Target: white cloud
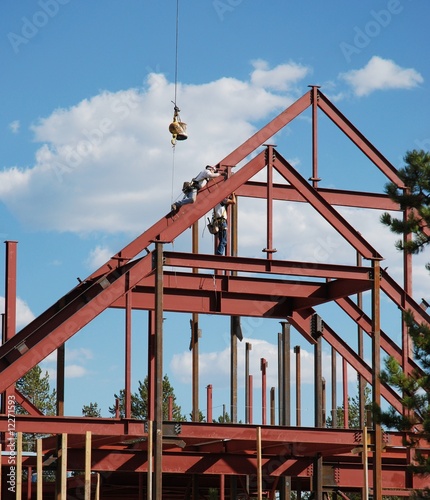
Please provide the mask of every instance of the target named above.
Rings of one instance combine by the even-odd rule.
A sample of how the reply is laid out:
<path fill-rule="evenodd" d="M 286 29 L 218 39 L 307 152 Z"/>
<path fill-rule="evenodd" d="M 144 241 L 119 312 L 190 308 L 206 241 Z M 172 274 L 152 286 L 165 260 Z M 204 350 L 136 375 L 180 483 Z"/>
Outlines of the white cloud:
<path fill-rule="evenodd" d="M 193 177 L 206 164 L 218 161 L 240 144 L 260 127 L 259 121 L 283 110 L 295 100 L 292 96 L 272 94 L 264 85 L 264 74 L 273 75 L 268 81 L 298 82 L 307 72 L 292 64 L 265 71 L 260 62 L 258 84 L 226 77 L 203 85 L 178 85 L 178 104 L 181 108 L 181 119 L 188 124 L 188 139 L 177 144 L 173 157 L 168 127 L 172 119 L 174 87 L 162 74 L 150 74 L 143 88 L 112 92 L 104 92 L 67 109 L 58 109 L 33 125 L 34 139 L 41 144 L 35 155 L 34 165 L 28 168 L 10 167 L 0 172 L 0 199 L 23 225 L 38 230 L 68 231 L 82 234 L 95 231 L 136 233 L 149 226 L 169 211 L 172 200 L 179 196 L 183 181 Z"/>
<path fill-rule="evenodd" d="M 308 75 L 311 71 L 309 67 L 294 63 L 281 64 L 270 70 L 267 62 L 263 60 L 256 60 L 252 62 L 254 69 L 251 74 L 251 82 L 256 86 L 277 91 L 291 91 L 295 85 Z"/>
<path fill-rule="evenodd" d="M 9 125 L 9 129 L 10 129 L 12 133 L 16 134 L 19 132 L 20 128 L 20 121 L 18 120 L 13 120 Z"/>
<path fill-rule="evenodd" d="M 16 326 L 18 331 L 32 321 L 35 317 L 25 301 L 17 297 L 16 302 Z M 5 298 L 0 296 L 0 312 L 3 313 L 5 312 Z"/>
<path fill-rule="evenodd" d="M 65 369 L 65 374 L 66 378 L 79 378 L 83 377 L 88 374 L 87 370 L 83 366 L 74 364 L 70 365 L 67 365 Z"/>
<path fill-rule="evenodd" d="M 87 259 L 86 263 L 89 269 L 96 269 L 101 266 L 110 259 L 115 252 L 108 248 L 98 245 L 91 252 Z"/>
<path fill-rule="evenodd" d="M 340 74 L 340 77 L 352 86 L 354 93 L 358 96 L 363 96 L 368 95 L 376 90 L 395 89 L 409 89 L 414 88 L 425 81 L 420 73 L 412 68 L 403 68 L 397 65 L 394 61 L 376 56 L 373 56 L 369 61 L 366 66 L 361 69 L 355 70 Z"/>

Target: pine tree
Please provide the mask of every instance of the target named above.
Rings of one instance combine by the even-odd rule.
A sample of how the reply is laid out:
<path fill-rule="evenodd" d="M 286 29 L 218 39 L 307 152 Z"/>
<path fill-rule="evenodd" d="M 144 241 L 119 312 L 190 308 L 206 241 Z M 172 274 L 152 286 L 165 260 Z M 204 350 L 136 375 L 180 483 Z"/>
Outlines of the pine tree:
<path fill-rule="evenodd" d="M 381 374 L 382 381 L 397 389 L 401 397 L 401 402 L 405 411 L 401 415 L 393 409 L 384 412 L 379 409 L 375 409 L 377 418 L 387 427 L 403 431 L 413 431 L 409 436 L 408 444 L 413 447 L 420 439 L 430 443 L 430 327 L 427 323 L 418 324 L 409 310 L 404 315 L 404 320 L 412 340 L 414 357 L 421 369 L 406 375 L 399 363 L 393 357 L 388 357 L 385 362 L 385 369 Z M 397 172 L 407 189 L 403 190 L 393 182 L 386 184 L 386 192 L 394 202 L 399 203 L 401 209 L 408 210 L 407 220 L 397 219 L 386 213 L 382 215 L 381 222 L 390 228 L 395 234 L 412 235 L 412 240 L 400 240 L 396 242 L 396 248 L 411 254 L 416 254 L 422 252 L 430 242 L 430 154 L 422 150 L 411 150 L 404 156 L 405 166 Z M 415 455 L 416 463 L 410 468 L 414 473 L 426 475 L 430 474 L 430 457 L 424 455 L 417 451 Z M 430 488 L 423 491 L 416 491 L 414 498 L 430 498 Z M 426 263 L 426 268 L 430 271 L 430 263 Z"/>
<path fill-rule="evenodd" d="M 413 150 L 406 153 L 404 160 L 406 165 L 398 171 L 399 177 L 407 189 L 400 188 L 393 182 L 386 184 L 385 189 L 386 192 L 392 200 L 399 204 L 402 210 L 409 209 L 409 214 L 406 221 L 393 217 L 388 213 L 384 213 L 381 217 L 381 222 L 385 225 L 389 227 L 391 231 L 397 234 L 412 234 L 413 238 L 409 241 L 397 240 L 396 247 L 400 250 L 404 250 L 409 253 L 416 254 L 424 250 L 424 249 L 430 241 L 430 233 L 428 229 L 430 225 L 430 153 L 422 151 Z M 430 270 L 430 264 L 427 264 L 426 268 Z"/>
<path fill-rule="evenodd" d="M 42 369 L 37 365 L 16 382 L 16 387 L 21 394 L 45 415 L 56 415 L 56 392 L 54 388 L 51 392 L 49 380 L 49 375 L 47 371 L 42 376 Z M 25 451 L 35 451 L 35 440 L 40 437 L 44 437 L 40 434 L 29 434 L 25 433 L 23 436 Z M 25 414 L 27 413 L 21 405 L 17 404 L 16 409 L 16 414 Z"/>
<path fill-rule="evenodd" d="M 148 413 L 148 386 L 149 382 L 148 377 L 145 377 L 144 382 L 138 381 L 138 388 L 137 392 L 131 395 L 131 414 L 132 418 L 146 420 Z M 176 404 L 176 397 L 167 375 L 164 375 L 162 386 L 163 392 L 163 419 L 168 421 L 169 413 L 169 397 L 173 398 L 172 412 L 174 421 L 186 421 L 186 417 L 181 414 L 181 407 Z M 121 388 L 119 395 L 115 394 L 115 399 L 119 401 L 119 413 L 121 417 L 125 417 L 125 390 Z M 115 407 L 109 407 L 109 412 L 115 416 L 116 411 Z"/>
<path fill-rule="evenodd" d="M 99 407 L 97 402 L 93 403 L 94 402 L 90 402 L 89 405 L 84 405 L 82 409 L 82 415 L 88 417 L 101 417 L 101 411 Z"/>
<path fill-rule="evenodd" d="M 47 371 L 42 376 L 42 369 L 37 365 L 28 372 L 20 379 L 17 381 L 16 386 L 20 393 L 24 396 L 45 415 L 55 415 L 56 411 L 56 392 L 54 388 L 51 392 L 49 380 L 49 375 Z M 22 407 L 18 407 L 16 411 L 20 414 L 26 413 Z"/>

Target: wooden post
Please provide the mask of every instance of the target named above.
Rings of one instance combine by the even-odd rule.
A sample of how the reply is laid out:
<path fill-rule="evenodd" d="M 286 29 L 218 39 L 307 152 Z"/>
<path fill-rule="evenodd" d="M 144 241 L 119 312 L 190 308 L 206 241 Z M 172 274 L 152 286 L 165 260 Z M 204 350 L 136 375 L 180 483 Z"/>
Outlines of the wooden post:
<path fill-rule="evenodd" d="M 16 480 L 16 498 L 21 500 L 22 496 L 22 432 L 17 432 L 17 447 Z"/>
<path fill-rule="evenodd" d="M 36 496 L 37 500 L 43 500 L 43 460 L 42 439 L 38 438 L 36 441 L 37 460 L 36 467 L 37 484 L 36 491 Z"/>
<path fill-rule="evenodd" d="M 91 431 L 86 431 L 85 440 L 85 485 L 84 490 L 85 500 L 91 500 L 91 452 L 92 440 Z"/>
<path fill-rule="evenodd" d="M 68 437 L 66 433 L 62 433 L 61 454 L 61 458 L 62 456 L 61 463 L 61 500 L 67 500 L 67 437 Z"/>
<path fill-rule="evenodd" d="M 262 500 L 262 462 L 261 451 L 262 453 L 261 446 L 261 428 L 259 425 L 257 428 L 257 496 L 258 500 Z"/>

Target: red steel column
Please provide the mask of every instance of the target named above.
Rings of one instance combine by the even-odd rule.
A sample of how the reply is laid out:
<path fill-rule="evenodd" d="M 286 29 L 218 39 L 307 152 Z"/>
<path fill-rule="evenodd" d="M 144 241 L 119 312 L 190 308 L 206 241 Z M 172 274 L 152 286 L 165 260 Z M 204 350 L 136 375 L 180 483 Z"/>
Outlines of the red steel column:
<path fill-rule="evenodd" d="M 297 427 L 301 426 L 301 367 L 300 348 L 298 345 L 294 347 L 294 352 L 296 356 L 295 358 L 296 362 L 296 425 Z"/>
<path fill-rule="evenodd" d="M 318 104 L 317 106 L 318 98 L 318 90 L 321 86 L 314 86 L 310 85 L 311 89 L 312 111 L 312 176 L 310 179 L 314 188 L 318 188 L 318 183 L 321 179 L 318 178 L 318 137 L 317 116 Z"/>
<path fill-rule="evenodd" d="M 156 376 L 155 385 L 155 411 L 154 430 L 155 434 L 154 461 L 154 500 L 162 500 L 162 435 L 163 413 L 163 243 L 157 240 L 155 254 L 156 258 L 155 277 L 155 372 Z"/>
<path fill-rule="evenodd" d="M 213 419 L 213 415 L 212 411 L 213 407 L 213 402 L 212 385 L 209 384 L 207 387 L 207 421 L 208 423 L 212 423 Z"/>
<path fill-rule="evenodd" d="M 268 364 L 265 358 L 261 358 L 261 362 L 262 382 L 262 425 L 266 425 L 266 408 L 267 404 L 266 389 L 266 369 L 268 365 Z"/>
<path fill-rule="evenodd" d="M 131 322 L 132 300 L 132 294 L 130 291 L 126 293 L 125 300 L 125 369 L 125 405 L 124 410 L 125 418 L 131 418 L 131 349 Z M 126 290 L 130 289 L 129 288 L 127 283 Z M 128 282 L 128 276 L 127 279 Z"/>
<path fill-rule="evenodd" d="M 373 260 L 373 272 L 372 307 L 372 329 L 373 333 L 372 338 L 372 383 L 373 403 L 380 407 L 381 399 L 381 393 L 380 366 L 381 362 L 380 341 L 380 284 L 381 280 L 380 267 L 380 260 Z M 374 444 L 373 467 L 373 500 L 382 500 L 382 428 L 375 418 L 374 425 Z"/>
<path fill-rule="evenodd" d="M 272 254 L 277 251 L 273 246 L 273 175 L 274 149 L 275 145 L 267 145 L 266 154 L 267 182 L 267 246 L 263 251 L 267 253 L 267 258 L 272 260 Z"/>
<path fill-rule="evenodd" d="M 17 241 L 6 241 L 6 260 L 5 264 L 6 268 L 5 277 L 5 312 L 3 319 L 2 343 L 4 343 L 15 335 L 16 331 L 16 301 L 17 285 L 16 281 L 17 257 Z M 7 406 L 8 396 L 13 394 L 13 386 L 10 386 L 2 396 L 1 413 L 7 413 Z"/>

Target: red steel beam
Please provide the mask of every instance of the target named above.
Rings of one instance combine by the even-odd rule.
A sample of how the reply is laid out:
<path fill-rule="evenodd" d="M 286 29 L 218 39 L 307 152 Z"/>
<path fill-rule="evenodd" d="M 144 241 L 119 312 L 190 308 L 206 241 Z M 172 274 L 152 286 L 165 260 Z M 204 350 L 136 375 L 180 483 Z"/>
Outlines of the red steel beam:
<path fill-rule="evenodd" d="M 359 192 L 347 190 L 324 188 L 317 188 L 318 191 L 329 205 L 381 210 L 388 211 L 400 211 L 399 205 L 391 200 L 388 195 L 378 193 L 364 192 Z M 278 200 L 298 202 L 306 202 L 305 198 L 292 186 L 284 184 L 273 184 L 273 199 Z M 267 190 L 265 182 L 249 181 L 237 189 L 236 194 L 241 197 L 265 199 Z"/>
<path fill-rule="evenodd" d="M 314 207 L 317 211 L 322 216 L 366 259 L 382 259 L 382 257 L 367 241 L 361 234 L 357 231 L 322 197 L 318 191 L 313 188 L 309 184 L 278 152 L 275 166 L 278 171 L 295 189 L 301 193 L 308 203 Z"/>
<path fill-rule="evenodd" d="M 328 324 L 324 322 L 324 326 L 323 337 L 355 370 L 365 378 L 367 382 L 371 384 L 372 380 L 372 370 L 352 349 L 347 342 L 342 340 L 331 328 Z M 296 311 L 289 317 L 289 321 L 300 333 L 309 331 L 310 326 L 309 322 L 310 318 L 310 312 L 309 310 L 302 313 L 302 311 Z M 402 407 L 397 395 L 389 386 L 384 384 L 381 389 L 381 394 L 396 410 L 401 412 Z"/>
<path fill-rule="evenodd" d="M 23 329 L 5 344 L 0 347 L 0 392 L 3 391 L 70 338 L 77 332 L 112 304 L 116 300 L 132 288 L 147 274 L 152 270 L 151 254 L 135 262 L 126 267 L 128 272 L 121 275 L 119 271 L 115 270 L 105 277 L 94 283 L 85 293 L 66 305 L 46 323 L 35 330 L 29 329 Z"/>
<path fill-rule="evenodd" d="M 321 91 L 318 91 L 318 106 L 351 140 L 386 176 L 391 181 L 398 185 L 400 187 L 405 187 L 398 175 L 398 171 L 370 142 L 328 99 Z"/>

